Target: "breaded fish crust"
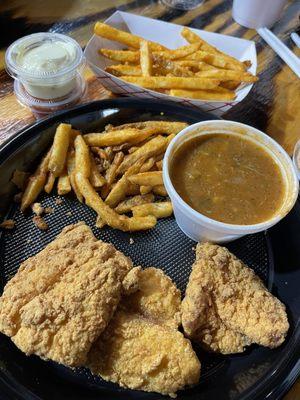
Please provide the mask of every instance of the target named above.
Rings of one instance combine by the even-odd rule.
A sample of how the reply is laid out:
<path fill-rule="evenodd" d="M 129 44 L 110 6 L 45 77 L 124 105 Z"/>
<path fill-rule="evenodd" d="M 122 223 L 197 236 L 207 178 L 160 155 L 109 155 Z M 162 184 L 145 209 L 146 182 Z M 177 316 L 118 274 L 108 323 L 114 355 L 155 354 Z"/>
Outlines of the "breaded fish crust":
<path fill-rule="evenodd" d="M 172 396 L 180 389 L 198 382 L 200 371 L 200 363 L 192 348 L 190 341 L 183 336 L 180 332 L 152 322 L 138 315 L 119 310 L 115 314 L 108 327 L 92 348 L 89 354 L 89 367 L 94 374 L 98 374 L 104 379 L 117 383 L 123 387 L 150 392 L 156 392 Z"/>
<path fill-rule="evenodd" d="M 123 297 L 119 304 L 118 309 L 105 331 L 91 348 L 89 355 L 88 366 L 94 374 L 100 375 L 103 379 L 117 383 L 121 386 L 133 389 L 156 392 L 173 396 L 178 390 L 182 389 L 187 385 L 192 385 L 198 383 L 200 372 L 200 363 L 192 348 L 190 341 L 177 331 L 181 301 L 180 292 L 170 278 L 159 269 L 150 267 L 144 270 L 140 269 L 128 274 L 126 278 L 131 284 L 125 287 L 136 287 L 136 282 L 138 290 L 131 294 Z"/>
<path fill-rule="evenodd" d="M 205 243 L 197 245 L 196 258 L 188 284 L 185 297 L 182 303 L 182 325 L 187 336 L 198 342 L 208 349 L 226 354 L 244 351 L 244 346 L 255 343 L 272 348 L 282 345 L 289 327 L 285 307 L 280 301 L 267 290 L 262 282 L 255 274 L 253 270 L 249 268 L 226 249 L 217 245 Z"/>
<path fill-rule="evenodd" d="M 180 291 L 172 281 L 161 269 L 150 267 L 140 271 L 137 287 L 137 290 L 129 296 L 123 298 L 120 305 L 131 311 L 162 325 L 168 326 L 177 329 L 180 323 L 181 294 Z"/>
<path fill-rule="evenodd" d="M 132 261 L 111 245 L 97 240 L 92 233 L 89 227 L 81 223 L 64 228 L 57 238 L 45 247 L 41 252 L 22 263 L 16 275 L 8 282 L 0 299 L 0 331 L 8 335 L 19 348 L 28 355 L 33 354 L 70 366 L 82 365 L 86 360 L 87 354 L 92 344 L 106 327 L 120 299 L 123 279 L 132 266 Z"/>

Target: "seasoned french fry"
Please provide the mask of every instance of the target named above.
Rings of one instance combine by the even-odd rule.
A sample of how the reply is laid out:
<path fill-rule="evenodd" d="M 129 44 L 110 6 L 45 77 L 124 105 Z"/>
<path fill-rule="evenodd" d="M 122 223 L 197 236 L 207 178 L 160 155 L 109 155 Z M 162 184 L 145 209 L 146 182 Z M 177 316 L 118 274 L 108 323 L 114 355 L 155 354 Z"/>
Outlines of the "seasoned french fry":
<path fill-rule="evenodd" d="M 171 96 L 175 96 L 196 99 L 208 100 L 225 101 L 229 101 L 234 100 L 236 96 L 234 92 L 227 90 L 229 91 L 211 90 L 194 90 L 196 91 L 188 90 L 171 90 L 170 93 Z"/>
<path fill-rule="evenodd" d="M 168 195 L 168 194 L 164 186 L 165 185 L 161 185 L 157 186 L 154 186 L 152 190 L 154 194 L 159 195 L 157 196 L 162 196 L 164 197 Z"/>
<path fill-rule="evenodd" d="M 171 141 L 175 136 L 175 134 L 170 134 L 172 135 L 168 135 L 166 139 L 167 143 L 167 147 Z"/>
<path fill-rule="evenodd" d="M 208 52 L 215 54 L 222 54 L 223 57 L 231 64 L 235 65 L 237 69 L 244 70 L 247 68 L 247 63 L 246 65 L 242 62 L 222 52 L 213 46 L 209 44 L 187 27 L 184 27 L 181 32 L 181 35 L 190 43 L 197 43 L 201 45 L 201 49 Z"/>
<path fill-rule="evenodd" d="M 80 136 L 81 132 L 79 130 L 71 129 L 69 133 L 69 147 L 74 145 L 74 141 L 79 134 Z"/>
<path fill-rule="evenodd" d="M 94 147 L 91 147 L 91 149 L 94 154 L 98 155 L 99 158 L 104 160 L 108 160 L 108 155 L 102 148 L 96 147 L 92 146 Z"/>
<path fill-rule="evenodd" d="M 127 128 L 129 129 L 116 130 L 108 132 L 100 133 L 94 133 L 86 134 L 84 137 L 85 142 L 90 146 L 98 146 L 100 147 L 117 145 L 130 142 L 134 144 L 146 139 L 153 134 L 154 130 L 150 128 L 143 130 L 132 128 Z"/>
<path fill-rule="evenodd" d="M 68 151 L 67 160 L 67 168 L 71 186 L 78 200 L 82 203 L 83 199 L 83 197 L 80 192 L 77 186 L 75 178 L 75 151 L 72 149 Z"/>
<path fill-rule="evenodd" d="M 78 136 L 77 136 L 74 142 L 75 148 L 75 170 L 77 173 L 79 170 L 84 177 L 89 178 L 91 173 L 91 159 L 88 146 L 86 145 L 85 141 L 81 135 L 80 135 Z"/>
<path fill-rule="evenodd" d="M 225 81 L 220 83 L 220 87 L 221 87 L 225 88 L 229 90 L 233 90 L 233 91 L 237 89 L 240 86 L 241 82 L 239 81 Z"/>
<path fill-rule="evenodd" d="M 138 36 L 125 31 L 119 30 L 109 25 L 100 22 L 96 22 L 94 29 L 95 34 L 104 38 L 118 42 L 137 49 L 140 47 L 140 43 L 143 39 Z M 160 44 L 148 41 L 152 51 L 153 50 L 166 50 L 166 48 Z"/>
<path fill-rule="evenodd" d="M 55 177 L 58 177 L 64 168 L 67 154 L 70 138 L 71 125 L 62 123 L 57 127 L 54 139 L 51 153 L 48 167 L 50 172 L 52 172 Z"/>
<path fill-rule="evenodd" d="M 65 167 L 61 175 L 59 176 L 57 186 L 58 195 L 65 195 L 71 191 L 71 187 L 70 180 L 68 175 L 67 168 Z"/>
<path fill-rule="evenodd" d="M 124 158 L 124 154 L 123 152 L 119 152 L 115 154 L 112 164 L 106 172 L 105 178 L 106 178 L 107 185 L 110 187 L 115 180 L 116 176 L 116 173 L 118 168 L 122 162 Z"/>
<path fill-rule="evenodd" d="M 140 148 L 137 146 L 133 146 L 128 149 L 128 153 L 130 154 L 134 152 Z"/>
<path fill-rule="evenodd" d="M 145 158 L 141 158 L 131 166 L 128 169 L 119 181 L 118 180 L 115 186 L 114 186 L 105 200 L 105 203 L 109 205 L 109 206 L 113 208 L 114 207 L 118 204 L 126 197 L 127 191 L 127 187 L 129 182 L 128 177 L 137 173 L 138 173 L 141 167 L 145 160 Z"/>
<path fill-rule="evenodd" d="M 190 69 L 175 63 L 169 60 L 167 60 L 160 56 L 156 57 L 156 63 L 162 68 L 165 73 L 171 72 L 173 76 L 182 77 L 190 77 L 194 76 L 194 74 Z M 159 75 L 158 72 L 157 75 Z"/>
<path fill-rule="evenodd" d="M 121 174 L 125 172 L 128 168 L 135 164 L 136 162 L 142 158 L 146 159 L 160 153 L 165 150 L 168 144 L 166 139 L 160 135 L 150 140 L 133 153 L 126 156 L 121 164 L 118 169 L 117 174 Z"/>
<path fill-rule="evenodd" d="M 43 158 L 33 175 L 30 176 L 21 201 L 21 208 L 20 206 L 22 212 L 32 204 L 36 199 L 43 189 L 47 178 L 48 166 L 51 152 L 51 148 Z"/>
<path fill-rule="evenodd" d="M 230 70 L 222 70 L 218 69 L 220 70 L 215 70 L 201 71 L 196 74 L 197 77 L 210 78 L 218 79 L 222 81 L 229 81 L 233 80 L 238 81 L 250 83 L 256 82 L 259 78 L 247 72 L 243 72 Z"/>
<path fill-rule="evenodd" d="M 139 195 L 140 193 L 140 187 L 138 185 L 132 184 L 129 182 L 128 181 L 128 186 L 126 188 L 126 195 L 128 196 L 132 196 Z"/>
<path fill-rule="evenodd" d="M 201 44 L 195 43 L 183 46 L 173 50 L 155 51 L 154 50 L 153 55 L 154 61 L 156 61 L 156 57 L 162 57 L 165 59 L 170 60 L 174 60 L 186 57 L 200 49 Z"/>
<path fill-rule="evenodd" d="M 142 129 L 142 130 L 150 128 L 154 130 L 154 134 L 171 134 L 175 133 L 176 134 L 178 133 L 186 127 L 188 126 L 188 124 L 184 122 L 162 121 L 139 121 L 141 122 L 136 122 L 124 124 L 116 127 L 111 127 L 110 126 L 109 131 L 126 129 L 136 128 L 134 129 Z"/>
<path fill-rule="evenodd" d="M 49 172 L 46 183 L 44 187 L 45 192 L 48 194 L 52 191 L 54 186 L 55 180 L 56 178 L 52 172 Z"/>
<path fill-rule="evenodd" d="M 142 204 L 151 203 L 154 201 L 154 195 L 151 193 L 144 195 L 137 195 L 130 198 L 128 198 L 118 204 L 115 210 L 118 214 L 124 214 L 129 212 L 133 209 L 131 208 Z"/>
<path fill-rule="evenodd" d="M 141 167 L 140 172 L 146 172 L 150 170 L 154 165 L 156 160 L 155 157 L 152 157 L 150 158 L 146 161 L 145 162 Z"/>
<path fill-rule="evenodd" d="M 172 203 L 169 201 L 164 201 L 166 202 L 161 202 L 144 204 L 136 206 L 132 208 L 133 216 L 139 217 L 150 215 L 156 216 L 154 217 L 158 218 L 163 218 L 168 217 L 172 215 L 173 211 Z"/>
<path fill-rule="evenodd" d="M 98 228 L 103 228 L 106 224 L 102 218 L 98 215 L 96 219 L 95 226 Z"/>
<path fill-rule="evenodd" d="M 162 170 L 163 162 L 163 160 L 160 160 L 156 162 L 156 166 L 158 170 Z"/>
<path fill-rule="evenodd" d="M 111 163 L 114 157 L 114 153 L 112 149 L 112 146 L 108 145 L 110 146 L 105 147 L 104 149 L 108 156 L 108 159 Z"/>
<path fill-rule="evenodd" d="M 118 62 L 138 64 L 139 62 L 139 58 L 140 56 L 138 51 L 120 50 L 105 49 L 101 49 L 97 51 L 105 57 Z"/>
<path fill-rule="evenodd" d="M 99 188 L 103 186 L 106 182 L 106 180 L 101 174 L 98 169 L 93 156 L 90 152 L 90 164 L 91 168 L 90 175 L 90 181 L 93 187 L 95 188 Z"/>
<path fill-rule="evenodd" d="M 203 89 L 214 89 L 219 85 L 220 81 L 215 79 L 187 77 L 168 77 L 164 76 L 146 77 L 138 77 L 122 76 L 121 78 L 127 82 L 150 89 L 188 89 L 192 90 Z"/>
<path fill-rule="evenodd" d="M 128 149 L 133 146 L 129 143 L 124 143 L 119 145 L 113 146 L 111 147 L 113 152 L 116 153 L 124 150 L 128 150 Z"/>
<path fill-rule="evenodd" d="M 154 186 L 163 185 L 162 171 L 149 171 L 147 172 L 142 172 L 135 175 L 129 176 L 128 179 L 131 183 L 133 183 L 137 184 L 141 186 Z"/>
<path fill-rule="evenodd" d="M 87 178 L 85 177 L 84 172 L 82 173 L 80 171 L 76 173 L 76 182 L 81 193 L 84 197 L 88 205 L 96 211 L 96 212 L 105 223 L 114 228 L 124 231 L 128 231 L 145 230 L 150 229 L 155 226 L 156 222 L 156 218 L 152 216 L 144 217 L 134 217 L 130 218 L 117 213 L 111 208 L 106 204 L 103 201 L 94 189 Z"/>
<path fill-rule="evenodd" d="M 188 67 L 192 68 L 196 70 L 212 70 L 217 69 L 211 65 L 204 62 L 192 60 L 175 60 L 172 62 L 176 65 L 179 65 L 184 67 Z"/>
<path fill-rule="evenodd" d="M 125 75 L 132 76 L 142 76 L 142 71 L 140 67 L 141 66 L 129 65 L 112 65 L 105 68 L 105 71 L 112 74 L 112 75 L 119 76 Z"/>
<path fill-rule="evenodd" d="M 153 62 L 152 55 L 150 49 L 150 43 L 145 40 L 141 40 L 140 43 L 140 64 L 141 68 L 142 76 L 151 76 L 152 74 L 152 66 Z"/>
<path fill-rule="evenodd" d="M 141 195 L 145 195 L 151 192 L 152 190 L 152 186 L 145 185 L 141 185 L 143 186 L 140 186 L 140 191 Z"/>

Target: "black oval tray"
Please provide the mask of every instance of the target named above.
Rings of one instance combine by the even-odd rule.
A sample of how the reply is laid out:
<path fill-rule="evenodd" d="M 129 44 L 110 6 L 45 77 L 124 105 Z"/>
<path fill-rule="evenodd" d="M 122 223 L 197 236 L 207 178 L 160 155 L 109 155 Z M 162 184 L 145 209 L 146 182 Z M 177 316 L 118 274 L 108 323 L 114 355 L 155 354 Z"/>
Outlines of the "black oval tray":
<path fill-rule="evenodd" d="M 127 122 L 152 119 L 179 120 L 194 123 L 202 120 L 215 119 L 213 115 L 168 103 L 126 99 L 100 101 L 81 106 L 37 123 L 16 135 L 0 147 L 0 211 L 17 222 L 15 231 L 2 233 L 0 249 L 0 263 L 1 291 L 7 280 L 14 275 L 22 261 L 40 250 L 56 236 L 65 225 L 83 220 L 90 226 L 97 237 L 110 242 L 132 258 L 136 265 L 160 267 L 170 276 L 184 293 L 194 255 L 194 243 L 179 230 L 173 218 L 161 220 L 153 230 L 140 233 L 123 233 L 109 228 L 99 229 L 94 227 L 95 215 L 93 211 L 70 196 L 65 198 L 61 206 L 55 205 L 56 193 L 41 197 L 42 205 L 55 207 L 55 213 L 45 217 L 51 227 L 48 232 L 40 232 L 31 221 L 32 215 L 23 215 L 11 201 L 15 188 L 9 181 L 14 169 L 31 170 L 41 154 L 50 143 L 59 122 L 69 122 L 76 128 L 87 132 L 102 129 L 107 123 L 118 124 Z M 211 355 L 194 346 L 202 363 L 202 373 L 199 385 L 178 393 L 178 399 L 237 399 L 278 399 L 294 381 L 299 371 L 300 331 L 299 327 L 300 315 L 300 270 L 297 265 L 300 254 L 299 242 L 300 222 L 298 203 L 288 217 L 268 232 L 246 236 L 228 245 L 229 249 L 255 270 L 271 291 L 279 297 L 287 306 L 291 327 L 286 342 L 280 348 L 272 350 L 252 345 L 244 354 L 228 356 Z M 72 370 L 52 362 L 45 362 L 34 356 L 27 357 L 18 350 L 9 339 L 1 334 L 0 349 L 0 398 L 7 399 L 115 399 L 158 399 L 163 397 L 155 394 L 126 390 L 95 377 L 85 367 Z M 135 241 L 130 244 L 131 237 Z"/>

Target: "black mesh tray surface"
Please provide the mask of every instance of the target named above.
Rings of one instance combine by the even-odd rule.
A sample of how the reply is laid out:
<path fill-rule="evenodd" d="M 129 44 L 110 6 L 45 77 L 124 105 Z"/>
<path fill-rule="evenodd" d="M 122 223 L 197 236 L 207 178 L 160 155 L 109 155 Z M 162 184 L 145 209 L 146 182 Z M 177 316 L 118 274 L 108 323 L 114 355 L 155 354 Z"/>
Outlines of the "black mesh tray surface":
<path fill-rule="evenodd" d="M 9 180 L 14 169 L 30 170 L 53 137 L 58 122 L 70 122 L 74 127 L 87 132 L 102 129 L 109 123 L 116 124 L 149 119 L 180 120 L 192 123 L 213 118 L 211 115 L 169 104 L 125 99 L 95 102 L 61 114 L 39 123 L 17 135 L 0 149 L 0 181 L 1 211 L 16 221 L 16 229 L 2 234 L 0 250 L 0 261 L 1 291 L 5 284 L 16 272 L 21 262 L 38 252 L 58 234 L 65 225 L 84 220 L 92 229 L 97 238 L 112 243 L 132 259 L 135 265 L 159 267 L 174 280 L 183 294 L 194 258 L 195 243 L 184 235 L 177 226 L 173 217 L 160 221 L 154 229 L 140 233 L 124 233 L 107 227 L 100 229 L 95 227 L 95 213 L 89 208 L 75 200 L 72 196 L 63 198 L 59 206 L 55 200 L 60 197 L 54 194 L 40 197 L 41 205 L 53 207 L 54 213 L 45 217 L 50 227 L 49 231 L 41 232 L 33 225 L 30 213 L 24 216 L 11 201 L 14 189 Z M 246 236 L 228 245 L 229 249 L 255 270 L 269 288 L 287 305 L 291 327 L 288 337 L 284 345 L 277 349 L 272 350 L 252 345 L 244 354 L 229 356 L 211 355 L 194 346 L 202 365 L 202 373 L 199 385 L 178 393 L 178 399 L 262 399 L 268 395 L 270 399 L 279 398 L 298 374 L 300 297 L 298 289 L 300 281 L 299 269 L 292 268 L 300 249 L 293 243 L 299 238 L 300 217 L 297 206 L 290 216 L 270 232 Z M 0 398 L 35 399 L 159 399 L 159 395 L 121 389 L 94 376 L 86 368 L 69 369 L 55 363 L 43 361 L 34 356 L 26 357 L 5 336 L 1 335 L 0 348 Z M 289 254 L 279 251 L 285 246 L 289 247 Z M 275 257 L 273 261 L 272 243 L 278 243 L 274 249 Z M 290 260 L 287 266 L 285 262 L 289 255 Z"/>

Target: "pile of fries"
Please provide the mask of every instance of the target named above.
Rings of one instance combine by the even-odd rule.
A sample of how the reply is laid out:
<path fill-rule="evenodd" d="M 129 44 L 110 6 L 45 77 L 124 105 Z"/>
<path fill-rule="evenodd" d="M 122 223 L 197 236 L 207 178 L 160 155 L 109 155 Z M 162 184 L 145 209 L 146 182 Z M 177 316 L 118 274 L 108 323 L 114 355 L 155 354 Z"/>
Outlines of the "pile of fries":
<path fill-rule="evenodd" d="M 209 44 L 188 28 L 183 27 L 181 34 L 189 44 L 178 48 L 175 50 L 171 50 L 157 43 L 145 40 L 140 37 L 124 31 L 119 30 L 103 23 L 97 22 L 94 28 L 95 34 L 109 40 L 113 40 L 128 47 L 123 50 L 117 50 L 101 48 L 99 54 L 119 64 L 106 67 L 107 72 L 114 75 L 127 82 L 149 89 L 155 90 L 169 95 L 195 99 L 221 101 L 230 101 L 235 99 L 236 95 L 235 90 L 242 84 L 251 84 L 259 79 L 246 70 L 252 65 L 250 61 L 242 62 L 220 51 Z"/>
<path fill-rule="evenodd" d="M 115 127 L 111 125 L 107 126 L 104 132 L 81 135 L 80 131 L 73 129 L 71 125 L 62 123 L 57 128 L 51 148 L 42 159 L 35 172 L 29 179 L 21 200 L 21 210 L 24 211 L 35 202 L 39 194 L 43 191 L 51 193 L 57 181 L 57 191 L 59 195 L 65 195 L 73 191 L 79 201 L 84 202 L 97 212 L 96 227 L 102 227 L 106 225 L 124 231 L 134 231 L 150 229 L 155 226 L 157 219 L 170 216 L 173 211 L 171 202 L 166 199 L 157 201 L 157 196 L 166 198 L 167 194 L 163 184 L 162 173 L 162 160 L 170 140 L 188 124 L 180 122 L 156 121 L 146 121 L 127 124 Z"/>

